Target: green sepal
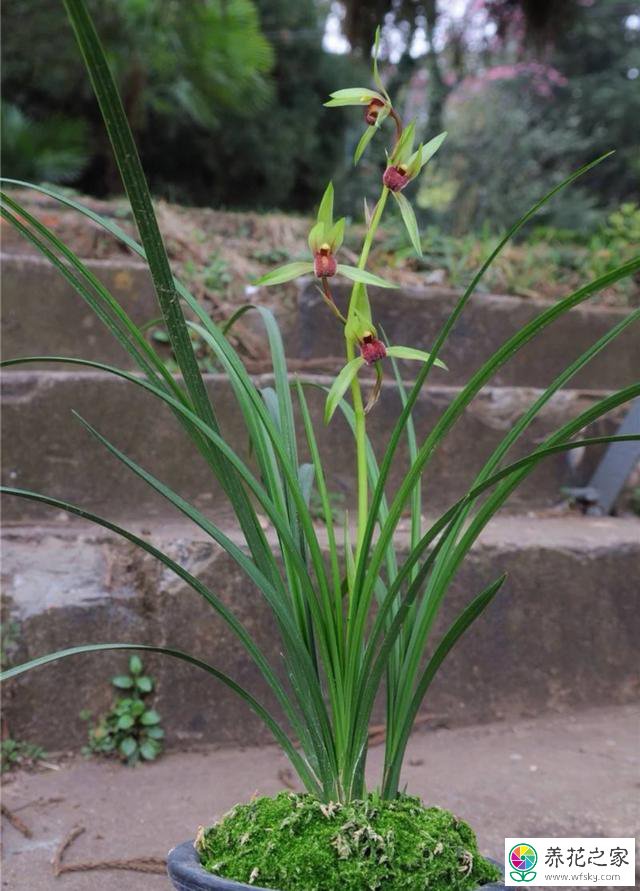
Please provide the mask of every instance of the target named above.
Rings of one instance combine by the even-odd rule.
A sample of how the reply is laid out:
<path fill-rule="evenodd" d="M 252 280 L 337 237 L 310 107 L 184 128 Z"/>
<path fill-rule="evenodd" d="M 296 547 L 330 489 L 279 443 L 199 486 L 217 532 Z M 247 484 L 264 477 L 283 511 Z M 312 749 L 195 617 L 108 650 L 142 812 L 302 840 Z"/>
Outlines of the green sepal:
<path fill-rule="evenodd" d="M 365 362 L 360 355 L 347 363 L 341 370 L 333 382 L 327 396 L 325 407 L 324 420 L 325 424 L 329 423 L 340 401 L 356 375 Z"/>
<path fill-rule="evenodd" d="M 356 344 L 360 343 L 367 334 L 372 334 L 376 337 L 376 330 L 371 319 L 370 313 L 361 313 L 355 308 L 349 315 L 344 331 L 346 341 Z"/>
<path fill-rule="evenodd" d="M 261 285 L 270 286 L 284 283 L 309 273 L 313 273 L 313 263 L 308 261 L 302 262 L 294 262 L 278 268 L 266 274 L 254 282 L 255 285 Z"/>
<path fill-rule="evenodd" d="M 359 268 L 342 264 L 337 264 L 337 273 L 342 275 L 355 282 L 386 288 L 397 288 L 398 285 L 390 282 L 378 276 Z"/>
<path fill-rule="evenodd" d="M 336 221 L 336 222 L 326 235 L 326 241 L 330 246 L 332 253 L 337 252 L 343 243 L 344 237 L 345 223 L 346 221 L 344 217 Z"/>
<path fill-rule="evenodd" d="M 412 154 L 415 135 L 415 121 L 412 121 L 403 131 L 389 159 L 389 163 L 396 166 L 403 163 L 407 163 Z"/>
<path fill-rule="evenodd" d="M 356 343 L 359 342 L 367 331 L 375 333 L 375 329 L 373 325 L 371 308 L 366 285 L 361 283 L 356 283 L 353 289 L 348 309 L 347 320 L 344 331 L 345 337 L 348 342 Z"/>
<path fill-rule="evenodd" d="M 429 353 L 418 349 L 402 346 L 391 346 L 386 348 L 387 355 L 398 359 L 422 361 L 425 362 L 431 358 Z M 447 366 L 440 359 L 436 358 L 432 364 L 444 370 L 448 370 Z"/>
<path fill-rule="evenodd" d="M 422 149 L 420 167 L 423 167 L 439 149 L 448 135 L 447 131 L 443 131 L 424 145 Z"/>
<path fill-rule="evenodd" d="M 318 223 L 323 223 L 327 229 L 332 228 L 333 222 L 334 188 L 332 182 L 329 182 L 318 209 L 317 216 Z"/>
<path fill-rule="evenodd" d="M 418 256 L 422 256 L 422 250 L 418 226 L 414 211 L 410 203 L 404 195 L 400 192 L 392 192 L 393 196 L 399 206 L 403 220 L 413 246 Z"/>
<path fill-rule="evenodd" d="M 326 241 L 325 232 L 325 223 L 320 221 L 315 223 L 309 233 L 308 240 L 309 247 L 312 253 L 314 254 L 319 251 L 322 244 Z"/>
<path fill-rule="evenodd" d="M 407 163 L 407 175 L 412 179 L 418 174 L 421 168 L 421 160 L 423 148 L 423 144 L 421 143 L 418 148 L 409 159 Z"/>
<path fill-rule="evenodd" d="M 374 125 L 367 127 L 360 139 L 354 153 L 354 165 L 357 165 L 364 152 L 375 134 L 377 129 L 378 128 Z"/>
<path fill-rule="evenodd" d="M 331 99 L 323 104 L 327 107 L 334 107 L 360 105 L 369 105 L 372 100 L 376 99 L 385 105 L 386 101 L 384 96 L 377 92 L 368 88 L 346 88 L 334 92 L 330 94 Z"/>
<path fill-rule="evenodd" d="M 385 88 L 379 73 L 378 65 L 378 61 L 380 37 L 381 30 L 379 25 L 375 33 L 373 53 L 373 78 L 376 85 L 389 103 L 391 101 L 388 93 Z"/>

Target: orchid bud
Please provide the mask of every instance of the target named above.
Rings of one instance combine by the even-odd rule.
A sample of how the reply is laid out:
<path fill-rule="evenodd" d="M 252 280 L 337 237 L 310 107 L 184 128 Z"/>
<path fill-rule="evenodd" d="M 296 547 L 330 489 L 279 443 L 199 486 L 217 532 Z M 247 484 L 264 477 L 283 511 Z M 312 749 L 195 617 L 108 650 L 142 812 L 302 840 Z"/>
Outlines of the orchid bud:
<path fill-rule="evenodd" d="M 397 166 L 388 166 L 384 172 L 383 177 L 383 183 L 391 192 L 399 192 L 407 185 L 411 178 L 406 166 L 401 164 Z"/>
<path fill-rule="evenodd" d="M 376 98 L 373 98 L 366 109 L 365 116 L 365 122 L 371 126 L 376 125 L 380 111 L 384 106 L 384 102 Z"/>
<path fill-rule="evenodd" d="M 386 357 L 387 353 L 384 343 L 378 339 L 375 335 L 370 332 L 365 332 L 360 345 L 361 355 L 367 365 L 373 365 L 378 361 Z"/>
<path fill-rule="evenodd" d="M 318 250 L 314 254 L 314 274 L 319 278 L 325 278 L 335 275 L 337 268 L 337 262 L 331 251 L 331 246 L 327 243 L 323 243 Z"/>

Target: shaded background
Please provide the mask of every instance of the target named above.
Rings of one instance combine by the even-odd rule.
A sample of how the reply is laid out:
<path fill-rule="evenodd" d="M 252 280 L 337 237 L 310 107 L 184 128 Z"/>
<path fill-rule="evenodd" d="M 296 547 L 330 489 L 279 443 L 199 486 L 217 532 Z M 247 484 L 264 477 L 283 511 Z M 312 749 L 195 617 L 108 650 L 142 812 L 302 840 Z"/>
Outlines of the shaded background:
<path fill-rule="evenodd" d="M 640 109 L 640 4 L 623 0 L 455 0 L 451 2 L 404 0 L 179 0 L 104 0 L 90 3 L 117 77 L 155 195 L 186 204 L 240 209 L 310 211 L 330 176 L 337 184 L 343 211 L 360 218 L 362 194 L 371 186 L 371 169 L 383 159 L 379 142 L 354 176 L 350 157 L 363 125 L 356 109 L 325 110 L 321 103 L 334 88 L 369 82 L 369 54 L 376 23 L 383 22 L 383 73 L 405 117 L 416 117 L 424 137 L 449 129 L 448 149 L 427 170 L 417 188 L 423 220 L 455 234 L 505 227 L 551 184 L 600 153 L 615 147 L 616 155 L 547 212 L 542 222 L 561 230 L 594 231 L 614 208 L 626 204 L 625 228 L 640 225 L 631 205 L 638 200 L 640 164 L 637 135 Z M 59 0 L 4 0 L 3 106 L 2 110 L 4 171 L 7 175 L 63 183 L 99 197 L 119 193 L 120 186 L 86 76 Z"/>

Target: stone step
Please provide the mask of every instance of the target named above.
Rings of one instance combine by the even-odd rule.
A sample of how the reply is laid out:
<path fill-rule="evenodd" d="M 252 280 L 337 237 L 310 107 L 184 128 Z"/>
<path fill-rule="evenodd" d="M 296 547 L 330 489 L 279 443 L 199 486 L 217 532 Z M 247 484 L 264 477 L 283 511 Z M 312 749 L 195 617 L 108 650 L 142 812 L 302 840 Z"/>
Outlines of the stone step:
<path fill-rule="evenodd" d="M 5 374 L 2 384 L 3 414 L 3 478 L 6 484 L 28 488 L 70 501 L 112 518 L 168 517 L 174 510 L 96 442 L 70 414 L 75 410 L 126 453 L 203 510 L 218 512 L 223 504 L 219 488 L 168 409 L 159 406 L 149 394 L 129 383 L 100 372 L 55 371 L 15 371 Z M 427 510 L 441 510 L 465 492 L 484 460 L 540 392 L 535 389 L 499 387 L 482 391 L 436 452 L 422 479 Z M 547 459 L 512 497 L 511 510 L 549 507 L 562 500 L 561 487 L 585 484 L 601 450 L 589 448 L 580 461 L 578 452 Z M 353 443 L 351 433 L 339 412 L 328 428 L 323 423 L 324 393 L 311 387 L 308 396 L 319 444 L 327 469 L 329 487 L 351 504 L 353 489 Z M 513 458 L 530 453 L 546 435 L 593 404 L 603 394 L 585 389 L 558 392 L 522 438 Z M 223 433 L 230 443 L 247 456 L 247 435 L 229 383 L 222 375 L 207 378 Z M 422 441 L 460 389 L 435 383 L 423 392 L 414 411 L 418 440 Z M 369 415 L 368 429 L 378 451 L 382 450 L 401 408 L 395 384 L 388 380 L 374 410 Z M 41 506 L 12 498 L 5 507 L 5 520 L 37 519 L 43 515 Z M 406 447 L 404 441 L 392 468 L 389 493 L 394 491 L 406 474 Z M 624 411 L 619 411 L 589 428 L 590 436 L 613 431 Z M 272 385 L 271 376 L 256 377 L 258 386 Z M 312 382 L 327 385 L 331 378 L 309 375 Z M 446 377 L 436 370 L 433 379 Z"/>
<path fill-rule="evenodd" d="M 131 361 L 127 353 L 104 326 L 80 296 L 45 257 L 3 253 L 1 257 L 2 307 L 1 316 L 3 359 L 39 355 L 57 355 L 91 359 L 131 369 Z M 146 265 L 129 261 L 92 259 L 84 262 L 125 309 L 136 324 L 141 325 L 161 316 Z"/>
<path fill-rule="evenodd" d="M 90 358 L 131 368 L 131 360 L 80 297 L 45 259 L 21 254 L 2 254 L 3 303 L 2 308 L 3 353 L 5 358 L 43 354 Z M 625 315 L 625 310 L 584 304 L 551 326 L 543 335 L 517 353 L 497 374 L 493 382 L 497 386 L 544 386 Z M 479 365 L 511 334 L 550 304 L 543 302 L 507 296 L 482 294 L 474 296 L 441 354 L 448 366 L 447 385 L 464 384 Z M 393 291 L 370 289 L 376 319 L 393 343 L 430 349 L 458 296 L 456 291 L 439 288 Z M 333 372 L 342 365 L 342 337 L 312 282 L 301 288 L 298 309 L 283 304 L 278 316 L 292 366 Z M 122 260 L 86 260 L 87 265 L 117 298 L 136 323 L 143 324 L 160 316 L 148 272 L 143 264 Z M 577 376 L 573 385 L 582 388 L 614 389 L 640 377 L 640 359 L 635 328 L 626 332 Z M 251 326 L 252 348 L 257 349 L 264 332 L 257 320 L 250 315 L 243 319 L 244 326 Z M 348 290 L 338 285 L 335 290 L 337 303 L 344 308 Z M 415 374 L 415 363 L 404 363 L 403 372 L 407 377 Z"/>
<path fill-rule="evenodd" d="M 629 519 L 572 517 L 564 518 L 498 517 L 487 529 L 455 579 L 438 620 L 438 636 L 468 600 L 503 572 L 509 573 L 504 589 L 458 647 L 454 648 L 429 693 L 424 709 L 432 725 L 451 725 L 502 719 L 512 722 L 549 710 L 630 702 L 638 699 L 637 642 L 640 637 L 640 614 L 636 605 L 640 559 L 640 521 Z M 19 625 L 14 663 L 80 643 L 118 641 L 153 643 L 176 647 L 212 661 L 270 705 L 271 700 L 252 663 L 205 602 L 148 555 L 99 529 L 80 523 L 72 527 L 28 526 L 5 529 L 3 570 L 7 612 Z M 4 709 L 12 735 L 56 749 L 82 745 L 87 729 L 77 715 L 83 707 L 98 713 L 109 706 L 112 695 L 108 679 L 126 664 L 124 654 L 103 653 L 66 660 L 17 678 L 5 689 Z M 268 740 L 267 732 L 244 704 L 225 688 L 189 666 L 158 656 L 145 658 L 146 667 L 158 680 L 156 704 L 174 744 L 198 741 L 245 745 Z M 188 524 L 133 525 L 213 589 L 249 628 L 274 665 L 279 661 L 280 645 L 265 603 L 226 555 Z M 382 719 L 382 708 L 377 708 L 374 723 Z"/>
<path fill-rule="evenodd" d="M 563 316 L 519 351 L 497 372 L 492 381 L 493 386 L 529 386 L 546 387 L 570 364 L 624 317 L 628 310 L 586 303 Z M 490 294 L 475 294 L 453 329 L 440 355 L 448 367 L 446 382 L 451 385 L 465 384 L 481 365 L 513 334 L 551 305 L 545 301 Z M 390 290 L 370 288 L 370 297 L 376 323 L 384 330 L 390 343 L 430 350 L 460 296 L 459 292 L 442 288 Z M 572 386 L 581 388 L 616 389 L 640 378 L 639 326 L 637 322 L 624 332 L 573 379 Z M 299 356 L 309 363 L 337 353 L 336 327 L 316 286 L 310 283 L 300 293 L 297 331 L 291 331 L 289 354 Z M 333 289 L 337 305 L 345 312 L 349 288 L 339 286 Z M 416 362 L 402 362 L 402 373 L 407 377 L 415 374 Z"/>

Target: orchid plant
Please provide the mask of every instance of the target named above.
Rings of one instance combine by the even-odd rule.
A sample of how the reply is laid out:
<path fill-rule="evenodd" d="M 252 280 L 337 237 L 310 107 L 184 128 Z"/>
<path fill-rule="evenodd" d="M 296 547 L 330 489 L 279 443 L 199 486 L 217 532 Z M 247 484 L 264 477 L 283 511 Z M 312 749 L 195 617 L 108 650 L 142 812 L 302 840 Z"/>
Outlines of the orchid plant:
<path fill-rule="evenodd" d="M 114 222 L 50 187 L 5 181 L 42 192 L 98 224 L 148 263 L 180 374 L 174 377 L 122 307 L 77 256 L 9 193 L 2 196 L 2 216 L 48 258 L 134 359 L 138 375 L 88 358 L 30 357 L 5 361 L 5 366 L 44 360 L 97 369 L 145 390 L 183 428 L 221 486 L 236 517 L 246 545 L 241 548 L 220 526 L 132 459 L 87 420 L 77 417 L 90 436 L 228 553 L 269 606 L 279 631 L 286 681 L 224 599 L 147 539 L 80 506 L 25 489 L 4 487 L 5 494 L 47 504 L 110 530 L 148 553 L 188 584 L 229 627 L 272 691 L 283 719 L 222 670 L 197 656 L 153 643 L 110 643 L 73 646 L 6 670 L 4 679 L 73 654 L 118 649 L 160 652 L 198 667 L 234 691 L 260 716 L 290 759 L 304 787 L 321 800 L 345 802 L 364 797 L 369 724 L 376 699 L 383 693 L 386 704 L 385 761 L 378 788 L 385 799 L 397 796 L 405 748 L 418 711 L 445 656 L 503 586 L 504 575 L 473 597 L 442 636 L 436 638 L 434 623 L 447 593 L 474 541 L 516 487 L 544 458 L 570 449 L 639 436 L 574 438 L 589 424 L 640 394 L 640 384 L 634 383 L 598 401 L 547 437 L 529 456 L 508 462 L 508 453 L 553 395 L 640 316 L 635 308 L 574 361 L 535 400 L 469 482 L 465 495 L 427 525 L 422 518 L 421 478 L 429 460 L 483 386 L 510 357 L 553 322 L 603 288 L 640 270 L 640 257 L 612 270 L 547 308 L 505 341 L 460 390 L 423 441 L 419 441 L 412 419 L 415 404 L 432 369 L 444 369 L 439 354 L 487 268 L 509 240 L 553 196 L 604 159 L 598 158 L 559 184 L 523 216 L 499 242 L 453 307 L 429 354 L 405 346 L 389 345 L 377 325 L 368 286 L 389 287 L 389 283 L 366 270 L 372 244 L 390 194 L 399 208 L 415 249 L 420 250 L 419 229 L 404 190 L 443 143 L 444 133 L 415 148 L 416 123 L 404 126 L 380 78 L 375 41 L 373 79 L 376 89 L 356 88 L 334 92 L 328 106 L 364 106 L 366 128 L 356 151 L 356 163 L 375 136 L 384 136 L 386 121 L 395 127 L 381 183 L 380 198 L 370 214 L 357 268 L 337 263 L 345 219 L 334 220 L 332 187 L 328 185 L 309 236 L 311 259 L 275 270 L 261 281 L 272 286 L 302 275 L 314 275 L 331 312 L 327 320 L 342 327 L 347 361 L 326 393 L 325 420 L 331 424 L 338 409 L 353 432 L 357 487 L 355 538 L 348 517 L 342 530 L 337 528 L 308 400 L 317 392 L 304 381 L 289 376 L 281 337 L 273 314 L 263 306 L 252 307 L 264 325 L 273 363 L 273 386 L 253 381 L 225 334 L 184 285 L 172 275 L 141 165 L 112 76 L 84 0 L 64 0 L 106 125 L 139 232 L 140 244 Z M 228 377 L 252 447 L 249 459 L 227 441 L 193 351 L 189 330 L 194 328 L 214 352 Z M 367 431 L 367 414 L 379 389 L 384 362 L 391 366 L 401 408 L 379 461 Z M 389 472 L 404 438 L 408 443 L 409 462 L 403 482 L 389 492 Z M 335 275 L 350 279 L 354 286 L 345 316 L 336 306 L 330 288 Z M 377 371 L 375 389 L 365 406 L 359 372 L 369 364 Z M 418 360 L 416 382 L 407 386 L 399 375 L 397 359 Z M 310 503 L 313 490 L 320 504 L 327 544 L 324 548 Z M 407 506 L 411 512 L 409 542 L 399 539 L 398 524 Z M 264 530 L 260 515 L 267 516 L 271 530 Z"/>

